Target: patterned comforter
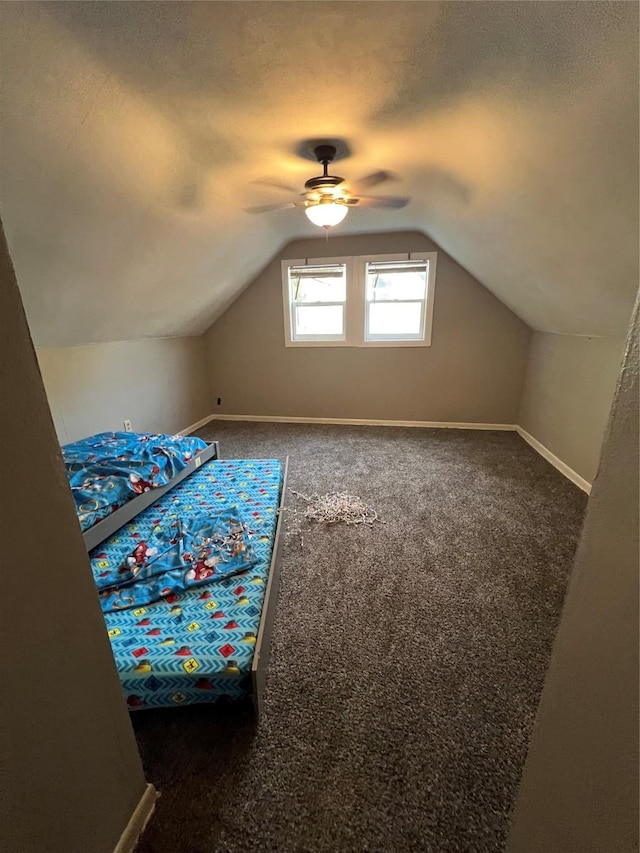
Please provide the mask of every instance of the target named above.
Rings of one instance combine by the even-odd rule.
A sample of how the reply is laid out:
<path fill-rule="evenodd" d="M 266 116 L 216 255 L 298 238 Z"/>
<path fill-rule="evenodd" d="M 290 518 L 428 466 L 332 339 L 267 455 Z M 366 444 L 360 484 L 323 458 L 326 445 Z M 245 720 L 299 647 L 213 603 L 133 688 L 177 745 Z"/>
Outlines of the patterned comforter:
<path fill-rule="evenodd" d="M 277 460 L 216 460 L 206 463 L 91 552 L 90 559 L 96 585 L 102 593 L 120 577 L 125 579 L 119 590 L 119 607 L 105 608 L 105 621 L 128 707 L 134 709 L 243 698 L 251 693 L 250 673 L 259 627 L 274 541 L 282 483 L 282 464 Z M 190 565 L 177 568 L 179 578 L 190 572 L 185 585 L 144 604 L 132 600 L 137 560 L 152 547 L 161 552 L 166 530 L 189 530 L 184 540 L 171 548 Z M 152 554 L 139 573 L 149 581 L 162 583 L 163 573 L 154 574 Z M 218 563 L 203 552 L 211 547 L 229 547 L 226 555 L 218 554 Z M 243 526 L 241 542 L 236 529 L 225 528 L 225 519 L 233 524 L 239 519 Z M 234 557 L 250 555 L 245 565 L 232 563 Z M 199 581 L 197 577 L 213 567 L 217 571 Z"/>
<path fill-rule="evenodd" d="M 194 455 L 207 447 L 206 443 L 199 438 L 124 432 L 107 432 L 62 446 L 63 457 L 82 530 L 87 530 L 133 498 L 146 491 L 166 485 L 180 471 L 184 469 Z"/>

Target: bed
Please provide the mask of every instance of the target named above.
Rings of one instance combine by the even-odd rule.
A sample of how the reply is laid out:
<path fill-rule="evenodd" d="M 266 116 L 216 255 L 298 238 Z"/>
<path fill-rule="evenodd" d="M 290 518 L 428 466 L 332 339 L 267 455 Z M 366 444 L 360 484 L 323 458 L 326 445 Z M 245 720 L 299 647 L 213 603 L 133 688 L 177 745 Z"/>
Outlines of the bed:
<path fill-rule="evenodd" d="M 129 517 L 119 529 L 111 528 L 105 540 L 90 550 L 90 561 L 126 701 L 131 711 L 206 702 L 228 702 L 250 697 L 259 716 L 261 712 L 279 577 L 282 542 L 281 529 L 288 460 L 220 460 L 214 447 L 215 457 L 207 461 L 191 460 L 192 470 L 163 487 L 145 493 L 148 505 L 131 515 L 137 497 L 97 524 L 114 519 L 123 508 Z M 205 559 L 199 548 L 213 548 L 215 543 L 217 558 Z M 122 584 L 114 587 L 114 578 L 121 576 Z"/>
<path fill-rule="evenodd" d="M 62 451 L 65 466 L 87 550 L 91 549 L 104 540 L 206 462 L 219 456 L 218 442 L 208 444 L 197 437 L 124 432 L 106 432 L 64 445 Z"/>

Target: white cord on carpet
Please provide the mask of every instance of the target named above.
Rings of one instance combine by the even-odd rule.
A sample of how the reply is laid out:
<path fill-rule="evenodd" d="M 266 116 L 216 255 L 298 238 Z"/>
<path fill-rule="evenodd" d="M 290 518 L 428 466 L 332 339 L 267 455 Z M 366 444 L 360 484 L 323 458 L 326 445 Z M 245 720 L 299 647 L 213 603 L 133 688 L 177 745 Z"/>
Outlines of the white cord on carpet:
<path fill-rule="evenodd" d="M 331 524 L 343 522 L 349 525 L 365 524 L 372 525 L 377 521 L 383 523 L 375 510 L 364 502 L 360 497 L 342 493 L 330 493 L 323 495 L 315 493 L 308 496 L 289 488 L 290 493 L 307 503 L 307 507 L 301 514 L 304 518 L 321 523 Z M 297 510 L 293 508 L 292 513 L 298 514 Z"/>

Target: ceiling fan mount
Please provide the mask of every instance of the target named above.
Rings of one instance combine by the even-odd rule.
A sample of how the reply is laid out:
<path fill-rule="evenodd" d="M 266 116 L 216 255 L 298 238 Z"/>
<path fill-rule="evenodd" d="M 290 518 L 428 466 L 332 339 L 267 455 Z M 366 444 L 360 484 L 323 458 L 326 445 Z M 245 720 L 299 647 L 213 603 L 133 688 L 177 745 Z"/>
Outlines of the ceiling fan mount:
<path fill-rule="evenodd" d="M 329 146 L 336 150 L 332 158 L 334 162 L 346 159 L 352 156 L 353 152 L 348 142 L 344 139 L 336 137 L 316 137 L 299 141 L 293 148 L 293 153 L 300 158 L 314 162 L 318 162 L 318 155 L 316 149 L 322 146 Z"/>

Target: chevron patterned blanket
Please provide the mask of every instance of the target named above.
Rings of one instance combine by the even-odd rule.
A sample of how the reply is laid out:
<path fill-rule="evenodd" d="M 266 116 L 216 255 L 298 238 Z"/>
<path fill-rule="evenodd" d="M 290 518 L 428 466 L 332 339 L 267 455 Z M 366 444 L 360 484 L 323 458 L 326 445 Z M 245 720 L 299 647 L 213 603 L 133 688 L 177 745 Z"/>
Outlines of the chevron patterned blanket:
<path fill-rule="evenodd" d="M 127 703 L 131 710 L 241 698 L 250 694 L 250 674 L 275 535 L 283 469 L 278 460 L 220 460 L 208 462 L 90 553 L 91 565 L 98 588 L 107 576 L 100 577 L 101 572 L 116 572 L 129 562 L 122 555 L 133 555 L 141 542 L 152 543 L 154 530 L 179 520 L 241 518 L 246 528 L 244 542 L 253 549 L 253 562 L 232 575 L 216 574 L 178 592 L 171 592 L 152 603 L 132 605 L 103 614 Z M 200 558 L 196 542 L 187 553 Z M 199 522 L 189 529 L 196 533 Z M 200 570 L 191 560 L 193 571 Z"/>

